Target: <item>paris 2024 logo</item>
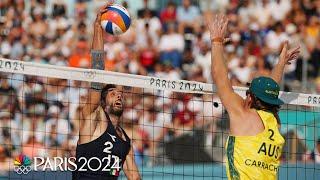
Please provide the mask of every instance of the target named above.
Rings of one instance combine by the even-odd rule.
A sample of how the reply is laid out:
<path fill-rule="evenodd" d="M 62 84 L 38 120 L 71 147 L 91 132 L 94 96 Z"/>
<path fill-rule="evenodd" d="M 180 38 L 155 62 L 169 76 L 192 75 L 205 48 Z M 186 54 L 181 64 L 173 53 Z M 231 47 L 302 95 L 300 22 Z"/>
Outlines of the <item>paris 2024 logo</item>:
<path fill-rule="evenodd" d="M 31 170 L 31 163 L 32 163 L 30 158 L 27 156 L 23 155 L 19 155 L 19 156 L 15 158 L 14 163 L 14 169 L 17 174 L 28 174 Z"/>

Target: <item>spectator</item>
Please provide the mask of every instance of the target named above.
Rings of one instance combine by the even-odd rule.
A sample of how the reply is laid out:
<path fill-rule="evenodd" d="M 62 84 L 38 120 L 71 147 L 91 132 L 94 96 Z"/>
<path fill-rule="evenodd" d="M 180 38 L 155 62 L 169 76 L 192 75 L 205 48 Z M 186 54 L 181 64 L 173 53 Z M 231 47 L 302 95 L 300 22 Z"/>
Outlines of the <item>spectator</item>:
<path fill-rule="evenodd" d="M 282 21 L 286 16 L 289 11 L 290 11 L 291 7 L 290 0 L 278 0 L 274 1 L 270 1 L 268 5 L 268 8 L 271 13 L 271 15 L 275 22 L 276 21 Z"/>
<path fill-rule="evenodd" d="M 158 17 L 152 16 L 152 12 L 150 10 L 146 10 L 141 18 L 138 18 L 136 24 L 136 41 L 138 48 L 138 49 L 143 48 L 150 45 L 157 47 L 158 43 L 159 43 L 159 39 L 161 31 L 161 23 Z M 151 39 L 151 42 L 147 40 L 149 35 Z M 147 44 L 148 42 L 152 44 Z"/>
<path fill-rule="evenodd" d="M 32 142 L 40 143 L 44 142 L 45 132 L 46 132 L 45 127 L 45 122 L 44 122 L 46 111 L 45 106 L 41 104 L 34 104 L 36 105 L 31 105 L 28 109 L 27 114 L 26 112 L 26 117 L 23 118 L 19 128 L 23 130 L 22 135 L 22 143 L 34 143 Z"/>
<path fill-rule="evenodd" d="M 266 28 L 269 25 L 271 17 L 271 13 L 269 8 L 268 7 L 268 0 L 262 0 L 261 3 L 258 3 L 256 0 L 256 4 L 254 8 L 252 9 L 253 11 L 250 17 L 256 20 L 262 28 Z"/>
<path fill-rule="evenodd" d="M 142 48 L 141 49 L 139 53 L 140 55 L 140 63 L 148 72 L 152 72 L 154 70 L 153 68 L 156 61 L 158 57 L 158 55 L 157 48 L 153 46 L 152 40 L 150 36 L 151 35 L 147 35 L 147 41 L 149 45 L 149 46 Z"/>
<path fill-rule="evenodd" d="M 21 135 L 17 124 L 12 118 L 12 116 L 10 113 L 10 112 L 3 111 L 1 112 L 0 113 L 0 142 L 2 142 L 2 144 L 9 156 L 10 156 L 16 153 L 13 152 L 17 152 L 18 148 L 20 148 L 20 139 Z"/>
<path fill-rule="evenodd" d="M 89 48 L 86 41 L 82 40 L 80 40 L 77 44 L 75 48 L 73 53 L 72 54 L 69 59 L 69 65 L 70 67 L 74 67 L 89 68 L 90 64 L 90 59 Z"/>
<path fill-rule="evenodd" d="M 166 33 L 167 29 L 167 25 L 170 23 L 174 23 L 175 25 L 176 21 L 176 6 L 174 2 L 170 1 L 169 1 L 166 7 L 161 11 L 160 18 L 161 22 L 163 26 L 163 29 Z"/>
<path fill-rule="evenodd" d="M 172 66 L 176 68 L 181 67 L 182 59 L 182 54 L 181 54 L 184 49 L 184 40 L 182 35 L 177 33 L 176 29 L 174 24 L 168 24 L 168 32 L 163 35 L 160 40 L 159 48 L 160 52 L 160 62 L 164 63 L 165 61 L 169 61 Z M 176 43 L 171 43 L 174 42 Z"/>
<path fill-rule="evenodd" d="M 278 51 L 280 47 L 281 43 L 285 42 L 284 41 L 289 39 L 283 28 L 283 25 L 279 22 L 274 25 L 273 30 L 269 31 L 266 37 L 265 41 L 267 46 L 270 50 L 273 53 Z"/>
<path fill-rule="evenodd" d="M 146 150 L 148 147 L 149 138 L 147 133 L 143 130 L 145 129 L 139 125 L 138 113 L 136 111 L 132 110 L 130 111 L 126 111 L 124 115 L 124 128 L 130 139 L 132 139 L 133 147 L 135 156 L 135 160 L 138 166 L 140 166 L 144 165 L 147 160 L 146 156 L 147 154 Z"/>
<path fill-rule="evenodd" d="M 48 112 L 50 117 L 50 119 L 46 121 L 45 125 L 46 133 L 46 140 L 45 142 L 46 146 L 60 146 L 67 141 L 68 135 L 69 134 L 71 134 L 71 130 L 70 125 L 68 121 L 62 118 L 61 110 L 59 106 L 53 105 L 49 108 Z"/>
<path fill-rule="evenodd" d="M 184 34 L 185 31 L 194 32 L 199 32 L 200 24 L 199 25 L 200 17 L 200 11 L 198 7 L 194 6 L 191 4 L 191 0 L 183 0 L 182 2 L 182 6 L 179 6 L 177 9 L 177 20 L 179 24 L 179 32 L 180 34 Z"/>
<path fill-rule="evenodd" d="M 31 35 L 33 35 L 35 37 L 40 37 L 45 36 L 45 35 L 48 31 L 48 25 L 44 19 L 44 13 L 41 7 L 37 7 L 31 12 L 33 13 L 32 15 L 34 19 L 34 21 L 30 24 L 30 28 L 29 30 Z"/>
<path fill-rule="evenodd" d="M 170 126 L 170 122 L 163 121 L 165 120 L 163 119 L 159 119 L 158 113 L 156 109 L 154 107 L 150 107 L 150 108 L 144 110 L 139 120 L 139 123 L 141 127 L 148 137 L 148 141 L 147 142 L 149 149 L 149 153 L 148 155 L 150 159 L 151 157 L 150 164 L 150 165 L 154 165 L 155 163 L 155 159 L 157 156 L 157 148 L 159 144 L 159 143 L 163 142 L 165 136 Z"/>
<path fill-rule="evenodd" d="M 207 78 L 206 79 L 206 82 L 212 82 L 210 74 L 211 72 L 211 52 L 208 44 L 207 43 L 202 41 L 199 45 L 199 49 L 200 49 L 199 53 L 197 53 L 195 59 L 195 63 L 200 66 L 203 70 L 203 77 Z"/>
<path fill-rule="evenodd" d="M 7 76 L 4 74 L 0 74 L 0 108 L 2 111 L 6 111 L 11 113 L 14 114 L 16 110 L 18 110 L 19 109 L 18 98 L 16 91 L 10 84 L 8 80 L 8 76 Z"/>
<path fill-rule="evenodd" d="M 142 18 L 147 11 L 150 12 L 152 17 L 157 16 L 157 11 L 150 8 L 149 5 L 149 0 L 143 0 L 143 8 L 139 9 L 137 12 L 138 18 Z"/>
<path fill-rule="evenodd" d="M 27 156 L 31 158 L 38 157 L 46 157 L 46 153 L 47 149 L 46 149 L 44 144 L 43 143 L 36 140 L 36 138 L 37 137 L 31 136 L 27 139 L 26 143 L 23 143 L 22 148 L 22 153 Z"/>
<path fill-rule="evenodd" d="M 191 97 L 187 94 L 183 96 L 182 97 L 179 109 L 177 113 L 175 115 L 173 122 L 173 126 L 175 130 L 176 136 L 179 136 L 185 133 L 189 132 L 193 131 L 192 130 L 195 126 L 196 119 L 196 115 L 193 111 L 189 109 L 188 105 L 188 101 L 189 103 Z"/>

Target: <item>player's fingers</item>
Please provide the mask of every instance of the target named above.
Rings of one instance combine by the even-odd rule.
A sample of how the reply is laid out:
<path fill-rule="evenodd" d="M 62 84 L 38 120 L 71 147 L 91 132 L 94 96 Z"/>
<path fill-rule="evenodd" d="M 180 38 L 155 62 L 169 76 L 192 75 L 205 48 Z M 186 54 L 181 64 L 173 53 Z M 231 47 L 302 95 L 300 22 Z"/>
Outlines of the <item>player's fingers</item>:
<path fill-rule="evenodd" d="M 288 43 L 287 39 L 286 41 L 284 41 L 282 49 L 282 52 L 287 52 Z"/>
<path fill-rule="evenodd" d="M 294 59 L 296 59 L 300 56 L 298 55 L 293 55 L 289 58 Z"/>
<path fill-rule="evenodd" d="M 99 14 L 100 12 L 100 16 L 101 15 L 109 10 L 107 9 L 103 9 L 105 10 L 100 10 Z"/>
<path fill-rule="evenodd" d="M 110 0 L 103 6 L 102 6 L 101 10 L 105 9 L 113 4 L 114 4 L 114 0 Z"/>
<path fill-rule="evenodd" d="M 223 34 L 227 29 L 228 23 L 228 19 L 225 19 L 224 21 L 223 28 L 222 27 Z"/>
<path fill-rule="evenodd" d="M 291 50 L 290 49 L 290 54 L 296 54 L 300 53 L 300 46 L 299 46 L 295 48 Z"/>

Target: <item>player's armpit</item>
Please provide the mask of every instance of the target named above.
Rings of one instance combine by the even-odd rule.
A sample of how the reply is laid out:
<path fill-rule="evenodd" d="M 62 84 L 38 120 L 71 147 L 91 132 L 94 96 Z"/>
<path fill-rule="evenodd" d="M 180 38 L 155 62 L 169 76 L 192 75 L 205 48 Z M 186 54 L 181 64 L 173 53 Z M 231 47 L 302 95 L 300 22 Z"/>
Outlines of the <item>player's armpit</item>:
<path fill-rule="evenodd" d="M 134 152 L 132 146 L 131 146 L 130 150 L 127 156 L 126 157 L 126 158 L 123 168 L 125 174 L 128 179 L 129 180 L 139 180 L 141 179 L 138 168 L 135 162 L 134 156 Z"/>

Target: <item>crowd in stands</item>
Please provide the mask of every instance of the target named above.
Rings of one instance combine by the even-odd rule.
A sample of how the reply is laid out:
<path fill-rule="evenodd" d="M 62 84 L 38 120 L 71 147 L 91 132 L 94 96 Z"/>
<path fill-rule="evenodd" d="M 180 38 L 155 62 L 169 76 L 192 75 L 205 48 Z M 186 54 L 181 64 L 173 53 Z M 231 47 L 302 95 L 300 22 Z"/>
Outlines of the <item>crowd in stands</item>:
<path fill-rule="evenodd" d="M 204 20 L 214 12 L 225 13 L 229 18 L 228 36 L 232 41 L 225 46 L 226 63 L 230 71 L 229 75 L 233 85 L 244 86 L 254 77 L 260 75 L 268 75 L 276 62 L 283 42 L 288 39 L 290 46 L 300 45 L 301 49 L 300 57 L 285 68 L 284 90 L 290 91 L 293 85 L 300 85 L 307 81 L 317 88 L 307 88 L 309 93 L 320 93 L 320 0 L 201 0 L 194 2 L 190 0 L 170 1 L 162 8 L 150 8 L 147 0 L 144 0 L 142 8 L 135 12 L 131 12 L 130 3 L 121 1 L 123 6 L 130 11 L 132 18 L 132 25 L 126 33 L 120 36 L 104 35 L 106 57 L 105 62 L 105 70 L 141 75 L 153 76 L 175 80 L 181 79 L 208 83 L 212 83 L 210 72 L 211 57 L 210 36 Z M 75 81 L 1 73 L 0 88 L 0 167 L 11 166 L 7 158 L 13 158 L 21 152 L 31 157 L 38 156 L 72 156 L 76 147 L 79 113 L 87 98 L 88 82 Z M 93 20 L 91 16 L 103 2 L 95 0 L 75 0 L 70 2 L 59 0 L 0 0 L 0 56 L 4 58 L 62 66 L 90 68 L 90 49 L 93 30 Z M 216 129 L 216 123 L 224 112 L 217 98 L 207 95 L 199 95 L 167 93 L 155 96 L 158 92 L 153 91 L 149 92 L 135 88 L 127 88 L 126 104 L 127 108 L 123 116 L 124 127 L 132 139 L 136 155 L 136 160 L 139 165 L 146 165 L 146 157 L 156 157 L 158 143 L 180 135 L 196 127 L 205 126 L 213 133 Z M 212 133 L 208 133 L 208 144 L 212 143 Z M 218 102 L 216 106 L 212 106 L 213 101 Z M 304 79 L 303 73 L 309 78 Z"/>

